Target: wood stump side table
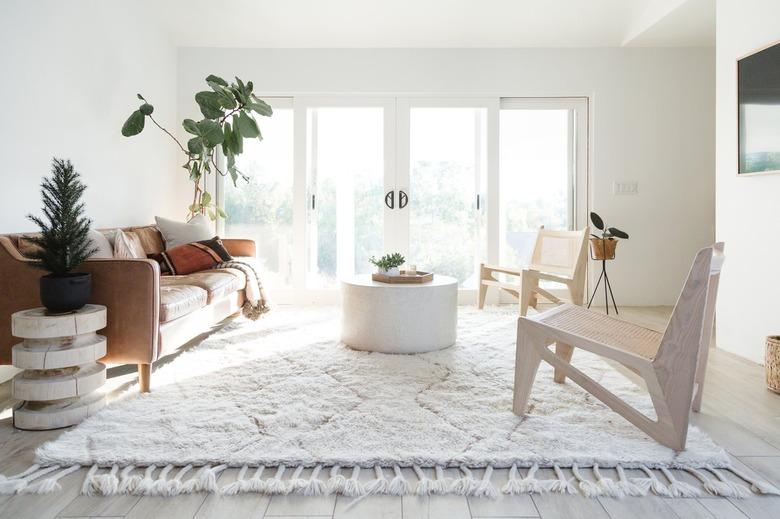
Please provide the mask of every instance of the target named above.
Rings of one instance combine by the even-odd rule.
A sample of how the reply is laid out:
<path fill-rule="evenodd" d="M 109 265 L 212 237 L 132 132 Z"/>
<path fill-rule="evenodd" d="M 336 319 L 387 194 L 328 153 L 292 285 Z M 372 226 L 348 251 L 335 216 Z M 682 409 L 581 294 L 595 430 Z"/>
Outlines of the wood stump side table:
<path fill-rule="evenodd" d="M 64 314 L 49 315 L 44 307 L 17 312 L 12 315 L 12 335 L 23 339 L 22 343 L 15 345 L 12 350 L 12 362 L 14 366 L 25 370 L 15 376 L 12 382 L 12 397 L 23 401 L 14 408 L 13 417 L 14 427 L 26 430 L 45 430 L 66 427 L 76 424 L 105 406 L 105 395 L 99 390 L 106 381 L 106 366 L 96 361 L 106 355 L 106 338 L 95 333 L 107 325 L 105 306 L 89 304 L 76 311 Z"/>

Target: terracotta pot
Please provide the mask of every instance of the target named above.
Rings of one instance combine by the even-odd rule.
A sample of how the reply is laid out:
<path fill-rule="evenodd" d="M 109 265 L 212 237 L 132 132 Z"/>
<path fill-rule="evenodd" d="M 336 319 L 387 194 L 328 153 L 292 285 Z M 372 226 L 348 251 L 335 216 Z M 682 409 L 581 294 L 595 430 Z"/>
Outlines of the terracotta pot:
<path fill-rule="evenodd" d="M 765 371 L 767 388 L 774 392 L 780 393 L 780 336 L 768 336 L 766 339 L 765 362 Z"/>
<path fill-rule="evenodd" d="M 600 260 L 611 260 L 615 258 L 615 253 L 618 240 L 612 239 L 590 238 L 591 252 L 593 259 Z"/>

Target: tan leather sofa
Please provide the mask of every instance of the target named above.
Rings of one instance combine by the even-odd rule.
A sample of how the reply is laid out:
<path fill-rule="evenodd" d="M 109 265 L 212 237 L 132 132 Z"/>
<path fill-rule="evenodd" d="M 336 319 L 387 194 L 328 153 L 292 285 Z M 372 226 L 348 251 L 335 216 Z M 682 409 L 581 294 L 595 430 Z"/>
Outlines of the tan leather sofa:
<path fill-rule="evenodd" d="M 240 311 L 244 301 L 245 275 L 237 269 L 215 269 L 182 276 L 161 276 L 158 263 L 149 259 L 90 259 L 77 270 L 92 273 L 92 294 L 90 302 L 107 306 L 107 327 L 99 332 L 107 337 L 108 354 L 101 361 L 110 364 L 138 364 L 141 391 L 149 391 L 152 363 L 175 350 L 196 336 L 210 330 L 215 324 Z M 11 314 L 19 310 L 40 306 L 39 279 L 45 272 L 32 266 L 25 253 L 29 254 L 29 241 L 18 235 L 0 235 L 0 364 L 11 364 L 11 347 L 20 341 L 11 335 Z M 148 255 L 164 250 L 162 237 L 155 226 L 125 228 L 138 234 Z M 256 253 L 254 240 L 226 239 L 222 242 L 233 257 L 254 257 Z"/>

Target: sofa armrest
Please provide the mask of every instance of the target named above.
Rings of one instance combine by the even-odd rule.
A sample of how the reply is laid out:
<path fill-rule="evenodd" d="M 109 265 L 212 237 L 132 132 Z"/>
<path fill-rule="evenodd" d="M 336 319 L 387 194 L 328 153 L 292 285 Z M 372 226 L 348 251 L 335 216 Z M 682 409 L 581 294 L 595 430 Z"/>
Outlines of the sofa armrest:
<path fill-rule="evenodd" d="M 92 294 L 89 302 L 107 306 L 107 327 L 99 333 L 107 337 L 107 355 L 101 360 L 108 363 L 117 364 L 154 362 L 158 357 L 159 318 L 160 304 L 160 269 L 157 261 L 146 259 L 92 259 L 83 263 L 77 270 L 92 273 Z"/>
<path fill-rule="evenodd" d="M 248 239 L 241 239 L 229 238 L 227 239 L 223 239 L 222 241 L 226 249 L 232 256 L 251 257 L 256 257 L 256 244 L 254 240 Z"/>
<path fill-rule="evenodd" d="M 159 266 L 155 261 L 144 259 L 94 259 L 83 263 L 77 271 L 92 272 L 92 293 L 89 302 L 107 306 L 107 327 L 98 332 L 108 338 L 108 355 L 101 360 L 111 363 L 150 363 L 157 359 L 158 351 L 159 313 Z M 7 237 L 0 236 L 0 364 L 11 364 L 11 347 L 21 341 L 11 335 L 11 314 L 21 310 L 41 306 L 39 295 L 39 279 L 45 272 L 34 267 L 31 260 L 22 256 Z"/>

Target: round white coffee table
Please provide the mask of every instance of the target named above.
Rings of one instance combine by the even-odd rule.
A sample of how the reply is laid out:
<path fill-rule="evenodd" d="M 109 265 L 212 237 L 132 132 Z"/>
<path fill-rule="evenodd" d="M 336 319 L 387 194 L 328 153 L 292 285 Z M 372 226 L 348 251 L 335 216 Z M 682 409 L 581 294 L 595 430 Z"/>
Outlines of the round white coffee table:
<path fill-rule="evenodd" d="M 443 349 L 455 343 L 457 320 L 457 279 L 436 274 L 431 282 L 420 284 L 394 284 L 374 282 L 369 274 L 342 280 L 342 341 L 353 349 L 386 353 L 420 353 Z"/>

